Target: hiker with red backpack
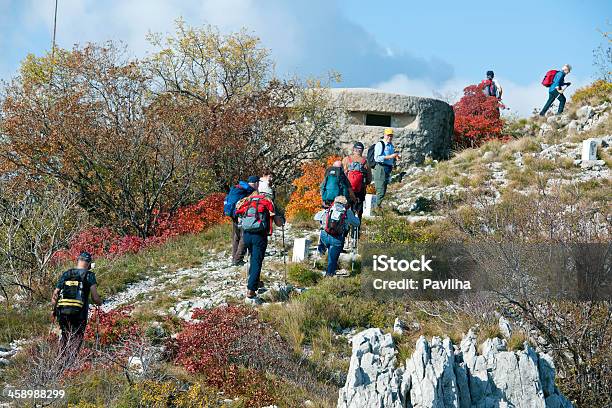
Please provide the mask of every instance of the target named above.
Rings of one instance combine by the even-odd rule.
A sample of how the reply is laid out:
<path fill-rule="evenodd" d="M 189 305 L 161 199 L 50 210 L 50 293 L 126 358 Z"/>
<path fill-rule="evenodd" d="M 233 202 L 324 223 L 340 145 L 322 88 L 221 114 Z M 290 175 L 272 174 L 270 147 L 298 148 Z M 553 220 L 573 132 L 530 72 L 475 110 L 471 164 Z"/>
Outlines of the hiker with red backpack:
<path fill-rule="evenodd" d="M 266 179 L 265 180 L 259 183 L 258 190 L 249 196 L 239 201 L 236 206 L 236 214 L 239 219 L 239 225 L 242 231 L 244 244 L 250 255 L 250 261 L 247 288 L 247 299 L 255 299 L 257 296 L 257 290 L 260 286 L 260 276 L 269 236 L 272 235 L 273 228 L 273 224 L 280 227 L 285 223 L 284 217 L 277 213 L 275 205 L 273 201 L 273 191 Z"/>
<path fill-rule="evenodd" d="M 544 86 L 549 88 L 549 97 L 539 115 L 544 116 L 556 98 L 559 100 L 559 106 L 556 114 L 559 115 L 563 112 L 566 101 L 566 97 L 563 95 L 565 88 L 562 88 L 572 84 L 569 82 L 565 82 L 565 78 L 571 71 L 571 67 L 569 64 L 565 64 L 560 71 L 555 70 L 551 70 L 547 72 L 542 82 Z"/>
<path fill-rule="evenodd" d="M 360 142 L 356 142 L 353 147 L 352 154 L 344 158 L 342 161 L 343 168 L 356 199 L 352 207 L 353 210 L 357 215 L 361 221 L 363 210 L 363 203 L 365 199 L 367 185 L 371 184 L 372 178 L 372 173 L 365 157 L 363 157 L 364 145 Z"/>
<path fill-rule="evenodd" d="M 328 262 L 325 276 L 335 276 L 339 257 L 344 246 L 344 239 L 350 227 L 359 227 L 360 221 L 349 207 L 346 197 L 342 196 L 337 196 L 330 207 L 319 211 L 313 218 L 321 223 L 321 233 L 320 238 L 321 244 L 328 252 Z"/>
<path fill-rule="evenodd" d="M 490 70 L 486 72 L 486 79 L 481 82 L 481 86 L 483 90 L 483 93 L 487 96 L 493 96 L 500 100 L 502 99 L 503 90 L 498 80 L 494 78 L 494 71 Z"/>
<path fill-rule="evenodd" d="M 238 224 L 238 218 L 236 214 L 236 204 L 242 199 L 250 195 L 258 189 L 259 177 L 255 176 L 251 176 L 245 181 L 240 181 L 230 189 L 224 200 L 224 215 L 230 217 L 232 220 L 232 265 L 237 266 L 244 264 L 244 258 L 246 251 L 242 237 L 242 232 Z"/>

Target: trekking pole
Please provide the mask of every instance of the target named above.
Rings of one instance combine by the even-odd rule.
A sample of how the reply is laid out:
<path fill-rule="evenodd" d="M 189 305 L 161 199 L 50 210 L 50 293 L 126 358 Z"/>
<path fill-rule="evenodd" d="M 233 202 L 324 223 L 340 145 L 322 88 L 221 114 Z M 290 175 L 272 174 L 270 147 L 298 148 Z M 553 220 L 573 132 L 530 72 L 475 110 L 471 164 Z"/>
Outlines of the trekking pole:
<path fill-rule="evenodd" d="M 283 257 L 284 271 L 284 280 L 285 288 L 287 285 L 287 270 L 286 253 L 285 240 L 284 227 L 284 223 L 281 228 L 282 236 Z"/>
<path fill-rule="evenodd" d="M 98 306 L 96 306 L 95 314 L 96 316 L 96 324 L 95 337 L 96 335 L 95 342 L 95 349 L 97 352 L 99 345 L 99 321 L 100 307 Z"/>
<path fill-rule="evenodd" d="M 56 319 L 56 305 L 54 305 L 52 315 L 48 333 L 48 337 L 50 338 L 51 334 L 53 331 L 54 324 Z"/>

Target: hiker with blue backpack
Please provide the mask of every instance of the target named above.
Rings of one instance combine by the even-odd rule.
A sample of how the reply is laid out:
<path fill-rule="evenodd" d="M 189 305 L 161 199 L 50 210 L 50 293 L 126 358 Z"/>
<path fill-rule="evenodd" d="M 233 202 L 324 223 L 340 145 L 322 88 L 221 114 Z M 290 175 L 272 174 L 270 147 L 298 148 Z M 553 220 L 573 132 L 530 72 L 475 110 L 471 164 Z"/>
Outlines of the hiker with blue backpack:
<path fill-rule="evenodd" d="M 394 135 L 393 129 L 386 128 L 383 134 L 383 138 L 369 148 L 367 155 L 367 161 L 372 170 L 373 177 L 376 190 L 376 205 L 379 210 L 383 200 L 389 183 L 392 171 L 396 163 L 396 160 L 400 158 L 399 154 L 395 152 L 395 148 L 392 142 Z"/>
<path fill-rule="evenodd" d="M 333 202 L 337 196 L 343 196 L 348 198 L 351 203 L 356 201 L 355 195 L 351 187 L 349 180 L 344 172 L 342 162 L 338 159 L 326 170 L 325 175 L 320 187 L 321 196 L 324 208 L 329 207 Z"/>
<path fill-rule="evenodd" d="M 242 232 L 238 224 L 238 218 L 236 214 L 236 204 L 242 199 L 250 195 L 258 189 L 259 177 L 255 176 L 251 176 L 245 181 L 239 181 L 236 185 L 231 188 L 224 201 L 224 214 L 232 219 L 232 264 L 235 266 L 243 265 L 246 251 L 242 237 Z"/>
<path fill-rule="evenodd" d="M 555 70 L 551 70 L 546 73 L 542 83 L 544 86 L 549 88 L 549 96 L 547 101 L 541 111 L 539 115 L 544 116 L 551 106 L 555 99 L 559 99 L 559 106 L 556 114 L 559 115 L 563 112 L 566 101 L 566 97 L 563 95 L 565 88 L 562 88 L 572 84 L 569 82 L 565 82 L 565 78 L 571 71 L 571 67 L 569 64 L 565 64 L 560 71 Z"/>
<path fill-rule="evenodd" d="M 272 235 L 273 228 L 273 224 L 280 227 L 284 225 L 285 221 L 284 217 L 277 208 L 273 201 L 274 193 L 267 179 L 260 180 L 257 191 L 247 197 L 240 200 L 236 205 L 236 214 L 239 220 L 239 227 L 241 228 L 244 245 L 250 255 L 246 299 L 255 299 L 257 296 L 257 291 L 261 284 L 260 277 L 268 241 L 268 237 Z"/>
<path fill-rule="evenodd" d="M 355 228 L 359 227 L 360 221 L 349 207 L 347 198 L 343 196 L 337 196 L 329 207 L 321 210 L 314 217 L 315 220 L 320 222 L 321 226 L 320 237 L 321 247 L 319 249 L 320 253 L 328 252 L 328 262 L 325 276 L 331 277 L 335 276 L 339 257 L 343 249 L 345 236 L 351 226 Z"/>

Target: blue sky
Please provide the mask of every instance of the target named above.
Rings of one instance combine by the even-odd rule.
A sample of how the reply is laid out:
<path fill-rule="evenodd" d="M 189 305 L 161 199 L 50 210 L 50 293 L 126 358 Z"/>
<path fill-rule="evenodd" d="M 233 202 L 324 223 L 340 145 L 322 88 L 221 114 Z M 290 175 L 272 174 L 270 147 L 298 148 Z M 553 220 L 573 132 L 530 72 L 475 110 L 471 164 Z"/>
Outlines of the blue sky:
<path fill-rule="evenodd" d="M 525 116 L 545 101 L 545 89 L 538 84 L 545 71 L 569 62 L 575 67 L 569 79 L 577 86 L 588 83 L 593 77 L 592 50 L 602 42 L 597 28 L 605 29 L 607 20 L 612 20 L 610 0 L 575 1 L 571 0 L 516 0 L 503 2 L 481 1 L 414 1 L 318 0 L 300 1 L 278 0 L 59 0 L 57 43 L 64 48 L 88 41 L 123 40 L 135 56 L 144 56 L 149 49 L 144 37 L 148 31 L 167 32 L 172 30 L 174 19 L 181 16 L 191 25 L 211 23 L 226 31 L 245 27 L 260 36 L 265 46 L 271 48 L 278 74 L 320 75 L 331 69 L 339 70 L 344 79 L 341 86 L 374 87 L 388 91 L 424 96 L 439 95 L 451 99 L 456 98 L 464 86 L 479 81 L 487 69 L 494 69 L 505 90 L 505 101 L 513 111 Z M 0 78 L 7 79 L 15 74 L 22 59 L 30 52 L 40 54 L 50 48 L 54 0 L 0 0 Z"/>

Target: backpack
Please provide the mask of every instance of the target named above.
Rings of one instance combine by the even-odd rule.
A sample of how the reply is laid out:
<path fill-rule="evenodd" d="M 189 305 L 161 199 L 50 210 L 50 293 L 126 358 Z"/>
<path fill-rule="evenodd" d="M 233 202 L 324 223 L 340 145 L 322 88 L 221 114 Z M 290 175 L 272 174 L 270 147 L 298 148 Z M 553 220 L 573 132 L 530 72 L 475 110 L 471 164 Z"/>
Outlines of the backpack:
<path fill-rule="evenodd" d="M 556 70 L 549 70 L 545 75 L 542 81 L 542 85 L 546 87 L 550 87 L 553 84 L 555 75 L 559 72 Z"/>
<path fill-rule="evenodd" d="M 246 187 L 240 183 L 231 188 L 229 192 L 226 196 L 224 200 L 223 206 L 224 216 L 235 217 L 236 213 L 236 205 L 238 201 L 245 197 L 246 197 L 254 191 L 247 183 Z"/>
<path fill-rule="evenodd" d="M 83 310 L 88 294 L 85 290 L 85 285 L 88 285 L 86 278 L 89 271 L 79 272 L 79 270 L 71 269 L 69 275 L 60 289 L 58 301 L 56 305 L 58 313 L 61 315 L 71 316 L 83 313 Z"/>
<path fill-rule="evenodd" d="M 352 161 L 352 157 L 350 162 L 347 168 L 347 177 L 352 188 L 355 193 L 361 192 L 364 186 L 364 182 L 366 170 L 365 167 L 366 160 L 362 159 L 361 161 Z"/>
<path fill-rule="evenodd" d="M 330 202 L 334 200 L 337 196 L 342 195 L 346 195 L 346 189 L 343 187 L 341 178 L 343 174 L 342 169 L 337 167 L 331 167 L 327 169 L 324 180 L 322 185 L 322 189 L 321 194 L 323 202 Z"/>
<path fill-rule="evenodd" d="M 383 154 L 384 152 L 384 141 L 380 141 L 375 143 L 371 145 L 368 149 L 366 158 L 368 166 L 369 166 L 371 170 L 375 168 L 377 164 L 375 160 L 375 148 L 377 143 L 382 143 L 383 147 Z"/>
<path fill-rule="evenodd" d="M 270 220 L 269 212 L 265 205 L 259 201 L 266 199 L 261 196 L 256 196 L 251 198 L 243 205 L 248 207 L 246 211 L 240 215 L 240 228 L 246 232 L 254 233 L 269 232 L 269 218 Z"/>
<path fill-rule="evenodd" d="M 335 205 L 326 210 L 325 209 L 324 221 L 324 231 L 330 235 L 336 238 L 340 238 L 344 235 L 346 218 L 347 214 L 345 207 L 341 205 Z"/>
<path fill-rule="evenodd" d="M 497 89 L 494 81 L 492 80 L 486 79 L 488 80 L 483 80 L 481 84 L 483 87 L 483 93 L 487 96 L 493 96 L 497 97 Z"/>

